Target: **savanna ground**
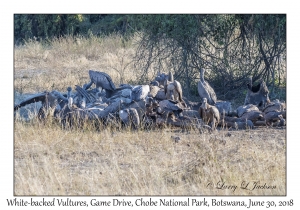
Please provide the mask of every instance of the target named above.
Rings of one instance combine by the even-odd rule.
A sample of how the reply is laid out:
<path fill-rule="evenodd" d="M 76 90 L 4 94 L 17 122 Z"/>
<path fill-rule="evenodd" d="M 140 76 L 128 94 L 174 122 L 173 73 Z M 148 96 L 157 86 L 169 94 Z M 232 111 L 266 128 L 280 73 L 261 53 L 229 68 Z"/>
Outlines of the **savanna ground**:
<path fill-rule="evenodd" d="M 286 195 L 286 128 L 261 127 L 250 130 L 231 130 L 220 128 L 217 132 L 200 134 L 198 130 L 184 130 L 172 128 L 154 129 L 150 131 L 144 131 L 118 130 L 113 127 L 107 127 L 98 131 L 92 126 L 87 125 L 83 130 L 62 130 L 59 124 L 50 120 L 45 124 L 39 123 L 31 113 L 29 122 L 22 120 L 16 115 L 14 125 L 14 195 Z M 81 85 L 89 81 L 88 70 L 93 69 L 107 72 L 112 78 L 117 87 L 120 83 L 134 83 L 139 75 L 134 74 L 131 60 L 135 51 L 134 40 L 124 41 L 118 34 L 104 38 L 92 37 L 88 39 L 70 37 L 53 40 L 47 45 L 34 41 L 29 41 L 22 47 L 15 47 L 14 78 L 15 104 L 25 98 L 27 94 L 39 92 L 46 90 L 56 90 L 66 92 L 66 87 L 70 86 Z M 179 141 L 175 142 L 172 136 L 180 137 Z M 154 77 L 155 72 L 149 72 L 149 77 Z M 245 184 L 249 183 L 246 190 L 242 188 Z M 257 187 L 253 189 L 257 181 Z"/>

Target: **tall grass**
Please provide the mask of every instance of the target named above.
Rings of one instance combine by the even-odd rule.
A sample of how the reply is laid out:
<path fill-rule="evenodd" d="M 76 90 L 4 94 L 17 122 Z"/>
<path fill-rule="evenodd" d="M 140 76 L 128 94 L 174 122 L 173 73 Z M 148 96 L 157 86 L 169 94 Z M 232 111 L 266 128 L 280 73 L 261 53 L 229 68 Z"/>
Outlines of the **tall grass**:
<path fill-rule="evenodd" d="M 14 63 L 15 75 L 14 81 L 15 85 L 15 90 L 21 92 L 32 92 L 55 89 L 61 91 L 66 91 L 67 86 L 81 85 L 89 81 L 88 70 L 93 69 L 106 72 L 111 76 L 116 84 L 124 83 L 129 80 L 134 81 L 138 77 L 137 73 L 132 71 L 132 65 L 131 61 L 135 50 L 132 41 L 127 41 L 118 35 L 113 35 L 109 37 L 93 37 L 89 38 L 79 37 L 75 37 L 57 38 L 46 44 L 35 40 L 28 40 L 24 46 L 15 47 L 15 59 Z"/>
<path fill-rule="evenodd" d="M 123 129 L 119 130 L 114 127 L 108 127 L 97 129 L 92 125 L 87 125 L 82 129 L 62 129 L 59 123 L 49 119 L 44 123 L 39 122 L 32 113 L 30 120 L 26 122 L 19 117 L 17 112 L 15 117 L 14 128 L 14 185 L 15 195 L 286 195 L 286 159 L 285 155 L 286 140 L 285 129 L 273 128 L 262 128 L 251 130 L 232 131 L 224 129 L 211 133 L 200 134 L 197 130 L 184 131 L 173 128 L 154 129 L 150 131 Z M 81 85 L 89 81 L 88 74 L 88 69 L 95 69 L 106 72 L 111 76 L 116 85 L 125 82 L 138 80 L 138 76 L 133 70 L 131 62 L 135 49 L 134 40 L 124 41 L 121 36 L 115 35 L 108 37 L 97 38 L 71 37 L 55 39 L 45 44 L 30 39 L 24 46 L 15 47 L 15 70 L 14 74 L 15 100 L 19 101 L 27 93 L 54 89 L 65 92 L 68 86 Z M 251 186 L 255 181 L 259 181 L 261 185 L 276 186 L 275 189 L 262 189 L 248 190 L 239 188 L 243 182 L 249 182 Z M 177 144 L 171 136 L 177 136 L 181 139 Z M 224 187 L 237 185 L 235 190 Z"/>
<path fill-rule="evenodd" d="M 99 132 L 92 129 L 79 130 L 63 130 L 55 124 L 48 124 L 44 125 L 37 123 L 28 125 L 20 122 L 15 122 L 15 195 L 22 195 L 285 195 L 285 139 L 280 130 L 268 129 L 260 131 L 244 131 L 232 132 L 234 136 L 228 137 L 226 130 L 215 134 L 200 134 L 195 131 L 188 133 L 176 133 L 181 139 L 177 144 L 171 137 L 176 130 L 154 130 L 150 132 L 125 130 L 121 132 L 105 129 Z M 277 188 L 272 190 L 258 189 L 252 191 L 239 188 L 243 181 L 266 183 Z M 217 189 L 221 181 L 228 185 L 238 185 L 237 190 L 225 189 Z M 208 183 L 214 183 L 214 187 L 208 187 Z"/>

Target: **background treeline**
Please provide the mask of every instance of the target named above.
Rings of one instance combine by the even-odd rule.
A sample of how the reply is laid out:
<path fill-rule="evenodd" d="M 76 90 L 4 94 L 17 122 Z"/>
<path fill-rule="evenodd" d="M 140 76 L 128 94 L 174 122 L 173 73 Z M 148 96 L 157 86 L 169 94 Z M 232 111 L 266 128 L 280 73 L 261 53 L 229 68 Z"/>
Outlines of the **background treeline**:
<path fill-rule="evenodd" d="M 14 14 L 14 39 L 16 44 L 22 44 L 26 40 L 34 38 L 38 40 L 45 40 L 50 39 L 54 37 L 59 37 L 69 35 L 80 35 L 84 36 L 97 35 L 108 35 L 114 32 L 120 33 L 124 35 L 128 35 L 134 31 L 132 30 L 128 30 L 129 18 L 134 19 L 134 15 L 101 14 Z"/>
<path fill-rule="evenodd" d="M 173 71 L 175 79 L 181 82 L 187 95 L 197 95 L 197 82 L 200 68 L 207 69 L 206 79 L 211 83 L 217 93 L 219 99 L 231 99 L 244 89 L 249 77 L 252 77 L 254 83 L 260 78 L 265 80 L 271 92 L 271 96 L 276 97 L 280 89 L 286 87 L 286 14 L 280 14 L 186 14 L 182 15 L 178 14 L 141 15 L 121 14 L 14 14 L 14 39 L 16 45 L 22 45 L 27 39 L 34 39 L 49 43 L 53 37 L 76 36 L 105 36 L 114 33 L 120 34 L 127 40 L 133 37 L 138 37 L 138 43 L 133 61 L 135 65 L 133 70 L 140 74 L 141 82 L 147 82 L 151 79 L 147 77 L 149 71 L 164 72 Z"/>

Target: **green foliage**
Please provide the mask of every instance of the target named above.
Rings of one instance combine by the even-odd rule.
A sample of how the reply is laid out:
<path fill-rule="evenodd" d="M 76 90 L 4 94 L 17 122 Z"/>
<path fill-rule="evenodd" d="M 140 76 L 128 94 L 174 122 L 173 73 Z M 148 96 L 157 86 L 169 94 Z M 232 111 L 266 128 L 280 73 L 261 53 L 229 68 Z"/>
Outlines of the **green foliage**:
<path fill-rule="evenodd" d="M 34 38 L 38 40 L 42 40 L 67 35 L 75 35 L 79 33 L 80 25 L 85 19 L 83 15 L 77 14 L 79 15 L 71 14 L 73 15 L 47 14 L 14 14 L 14 35 L 16 44 L 21 43 L 25 40 L 32 39 Z"/>
<path fill-rule="evenodd" d="M 42 40 L 57 37 L 69 35 L 80 35 L 84 36 L 97 35 L 107 35 L 116 32 L 118 32 L 125 35 L 133 31 L 128 29 L 128 25 L 129 15 L 120 15 L 114 14 L 110 15 L 106 14 L 14 14 L 14 35 L 16 44 L 23 43 L 24 39 L 25 40 L 36 38 L 38 40 Z"/>

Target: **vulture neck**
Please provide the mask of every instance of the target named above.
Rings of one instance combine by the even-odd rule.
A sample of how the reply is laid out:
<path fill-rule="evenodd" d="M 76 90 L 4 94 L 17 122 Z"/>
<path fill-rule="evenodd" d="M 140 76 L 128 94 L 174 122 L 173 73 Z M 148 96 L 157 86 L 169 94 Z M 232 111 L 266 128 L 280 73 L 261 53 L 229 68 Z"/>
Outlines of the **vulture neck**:
<path fill-rule="evenodd" d="M 204 69 L 200 69 L 200 79 L 203 84 L 204 82 L 204 74 L 205 70 Z"/>

